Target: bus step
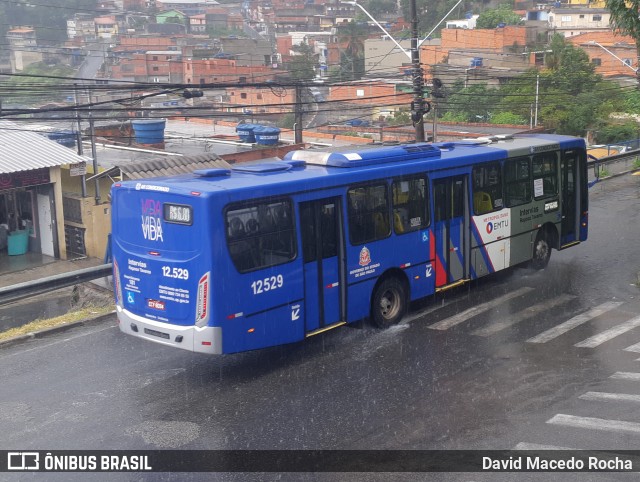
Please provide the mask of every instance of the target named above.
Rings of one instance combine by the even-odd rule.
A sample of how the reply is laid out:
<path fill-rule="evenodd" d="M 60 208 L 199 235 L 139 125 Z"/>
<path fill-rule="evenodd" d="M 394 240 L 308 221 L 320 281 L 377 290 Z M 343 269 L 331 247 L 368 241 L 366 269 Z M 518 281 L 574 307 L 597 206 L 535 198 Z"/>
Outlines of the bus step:
<path fill-rule="evenodd" d="M 317 335 L 319 334 L 330 330 L 346 324 L 347 323 L 343 321 L 339 321 L 339 322 L 334 323 L 312 331 L 307 333 L 305 336 L 306 338 Z"/>
<path fill-rule="evenodd" d="M 472 280 L 468 279 L 462 279 L 453 283 L 439 287 L 436 288 L 436 293 L 438 293 L 457 287 L 462 285 Z"/>
<path fill-rule="evenodd" d="M 559 250 L 562 250 L 576 245 L 580 244 L 580 241 L 573 241 L 573 242 L 560 246 Z"/>

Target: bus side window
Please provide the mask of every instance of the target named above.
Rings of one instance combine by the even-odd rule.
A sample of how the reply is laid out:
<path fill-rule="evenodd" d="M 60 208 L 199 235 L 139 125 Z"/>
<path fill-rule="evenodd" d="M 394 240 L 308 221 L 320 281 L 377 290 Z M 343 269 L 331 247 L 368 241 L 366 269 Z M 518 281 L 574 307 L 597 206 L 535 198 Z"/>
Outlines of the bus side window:
<path fill-rule="evenodd" d="M 477 166 L 473 168 L 473 207 L 475 215 L 482 215 L 502 208 L 502 196 L 501 169 L 499 163 L 491 163 L 483 165 Z"/>
<path fill-rule="evenodd" d="M 387 184 L 368 185 L 349 189 L 347 194 L 348 198 L 349 231 L 351 244 L 357 245 L 385 238 L 390 235 L 389 205 L 388 201 Z"/>
<path fill-rule="evenodd" d="M 236 268 L 242 273 L 283 263 L 293 259 L 296 253 L 293 226 L 291 219 L 291 203 L 287 201 L 280 201 L 276 202 L 263 202 L 248 206 L 244 206 L 227 211 L 228 229 L 228 236 L 227 243 L 230 256 Z"/>
<path fill-rule="evenodd" d="M 531 197 L 532 185 L 530 163 L 528 157 L 506 160 L 504 166 L 505 190 L 506 206 L 511 207 L 527 203 L 531 201 Z"/>
<path fill-rule="evenodd" d="M 429 223 L 428 211 L 426 201 L 426 183 L 424 178 L 413 178 L 415 179 L 399 180 L 394 181 L 392 185 L 393 197 L 393 222 L 396 235 L 421 229 L 427 226 Z"/>

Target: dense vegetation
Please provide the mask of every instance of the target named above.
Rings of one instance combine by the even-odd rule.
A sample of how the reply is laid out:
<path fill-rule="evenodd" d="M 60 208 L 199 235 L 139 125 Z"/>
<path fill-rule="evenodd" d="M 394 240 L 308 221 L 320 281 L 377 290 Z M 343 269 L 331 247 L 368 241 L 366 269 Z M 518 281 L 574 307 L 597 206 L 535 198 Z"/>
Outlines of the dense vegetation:
<path fill-rule="evenodd" d="M 95 16 L 100 16 L 100 12 L 97 8 L 98 0 L 58 0 L 50 2 L 40 2 L 36 5 L 26 0 L 17 0 L 13 1 L 0 2 L 0 19 L 4 19 L 0 26 L 0 38 L 5 39 L 7 31 L 14 27 L 21 26 L 33 26 L 36 31 L 38 42 L 63 42 L 66 38 L 66 21 L 76 13 L 85 13 Z"/>

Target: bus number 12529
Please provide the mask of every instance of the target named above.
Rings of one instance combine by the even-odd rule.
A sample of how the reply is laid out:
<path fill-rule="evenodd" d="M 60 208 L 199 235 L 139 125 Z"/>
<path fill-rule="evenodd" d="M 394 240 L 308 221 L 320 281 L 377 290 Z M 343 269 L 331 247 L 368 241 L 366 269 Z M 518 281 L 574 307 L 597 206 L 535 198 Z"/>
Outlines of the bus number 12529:
<path fill-rule="evenodd" d="M 366 318 L 381 328 L 400 322 L 411 302 L 525 262 L 544 269 L 552 252 L 574 246 L 586 240 L 589 222 L 585 141 L 574 137 L 539 134 L 470 141 L 345 148 L 335 151 L 294 151 L 281 160 L 234 165 L 231 169 L 202 169 L 187 175 L 116 183 L 112 189 L 112 247 L 117 314 L 122 332 L 162 344 L 208 354 L 234 353 L 293 342 Z"/>

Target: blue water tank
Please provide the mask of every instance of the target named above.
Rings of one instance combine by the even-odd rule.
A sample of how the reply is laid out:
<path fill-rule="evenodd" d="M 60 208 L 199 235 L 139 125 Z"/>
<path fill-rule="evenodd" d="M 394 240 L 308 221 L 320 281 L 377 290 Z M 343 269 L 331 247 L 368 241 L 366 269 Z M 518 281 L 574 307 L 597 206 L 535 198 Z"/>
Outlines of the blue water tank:
<path fill-rule="evenodd" d="M 72 148 L 76 146 L 77 134 L 70 130 L 62 130 L 58 131 L 47 133 L 47 137 L 52 140 L 64 146 Z"/>
<path fill-rule="evenodd" d="M 254 129 L 259 126 L 255 124 L 247 123 L 239 123 L 236 127 L 236 132 L 242 142 L 251 143 L 257 142 L 254 135 Z"/>
<path fill-rule="evenodd" d="M 471 59 L 471 67 L 482 67 L 483 63 L 483 58 L 477 57 L 475 57 Z"/>
<path fill-rule="evenodd" d="M 140 144 L 158 144 L 164 142 L 164 132 L 166 124 L 166 119 L 148 119 L 144 120 L 132 120 L 132 126 L 134 130 L 136 142 Z"/>
<path fill-rule="evenodd" d="M 280 129 L 276 127 L 262 126 L 257 126 L 253 131 L 255 138 L 257 144 L 264 145 L 276 145 L 279 141 Z"/>

